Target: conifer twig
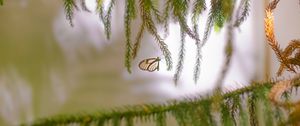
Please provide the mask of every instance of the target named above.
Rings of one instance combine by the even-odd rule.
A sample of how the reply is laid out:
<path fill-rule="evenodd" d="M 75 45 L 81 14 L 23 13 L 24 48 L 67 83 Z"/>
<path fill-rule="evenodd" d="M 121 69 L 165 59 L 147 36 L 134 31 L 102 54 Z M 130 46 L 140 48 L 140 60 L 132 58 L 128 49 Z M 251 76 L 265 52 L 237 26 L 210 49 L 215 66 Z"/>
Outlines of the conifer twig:
<path fill-rule="evenodd" d="M 145 27 L 145 25 L 143 21 L 140 27 L 140 29 L 137 35 L 134 46 L 133 47 L 132 54 L 132 58 L 135 59 L 139 50 L 141 43 L 142 38 L 144 33 Z"/>
<path fill-rule="evenodd" d="M 202 56 L 202 52 L 201 41 L 196 41 L 196 60 L 194 70 L 194 77 L 193 77 L 195 84 L 196 84 L 199 78 L 201 70 L 201 64 Z M 198 25 L 196 24 L 194 24 L 194 31 L 197 36 L 198 34 Z M 197 38 L 199 38 L 198 35 Z"/>
<path fill-rule="evenodd" d="M 73 23 L 74 9 L 77 9 L 78 11 L 78 9 L 77 5 L 76 5 L 74 0 L 64 0 L 64 7 L 66 14 L 66 18 L 69 22 L 69 23 L 73 28 L 74 24 Z"/>
<path fill-rule="evenodd" d="M 233 27 L 229 22 L 228 26 L 227 31 L 228 29 L 227 34 L 227 41 L 225 49 L 225 63 L 223 64 L 221 72 L 216 85 L 218 86 L 215 88 L 221 88 L 224 82 L 224 80 L 227 74 L 230 67 L 231 62 L 232 58 L 233 50 L 234 52 L 233 47 Z"/>
<path fill-rule="evenodd" d="M 238 27 L 245 21 L 249 14 L 250 10 L 250 2 L 252 1 L 248 0 L 243 0 L 241 1 L 236 14 L 236 20 L 234 24 L 234 27 Z"/>
<path fill-rule="evenodd" d="M 82 11 L 83 10 L 87 12 L 91 12 L 86 5 L 86 1 L 84 0 L 80 0 L 81 4 Z"/>
<path fill-rule="evenodd" d="M 234 26 L 233 22 L 234 24 L 232 17 L 233 19 L 233 8 L 230 13 L 229 11 L 229 16 L 227 22 L 228 20 L 227 33 L 227 37 L 225 49 L 225 63 L 223 64 L 221 72 L 219 77 L 217 81 L 216 88 L 217 89 L 221 89 L 224 82 L 224 80 L 227 74 L 230 67 L 231 62 L 234 49 L 233 48 L 234 35 L 233 30 L 234 30 Z M 234 6 L 231 7 L 234 8 Z"/>
<path fill-rule="evenodd" d="M 100 125 L 105 123 L 108 124 L 112 123 L 116 125 L 120 124 L 124 121 L 131 125 L 135 122 L 133 120 L 141 119 L 139 120 L 153 120 L 157 122 L 157 124 L 161 124 L 164 126 L 166 120 L 165 116 L 169 113 L 173 113 L 172 115 L 176 116 L 176 120 L 180 123 L 184 125 L 189 124 L 207 124 L 205 125 L 215 124 L 214 117 L 210 115 L 214 112 L 222 113 L 222 124 L 233 124 L 235 115 L 232 114 L 235 112 L 244 112 L 245 110 L 241 108 L 235 108 L 240 106 L 240 100 L 244 100 L 245 95 L 249 95 L 247 100 L 250 117 L 249 120 L 252 125 L 258 124 L 257 116 L 257 112 L 256 106 L 260 100 L 268 90 L 272 88 L 274 82 L 266 82 L 264 83 L 255 83 L 243 88 L 232 91 L 227 92 L 220 95 L 221 110 L 216 110 L 211 108 L 214 100 L 213 100 L 215 96 L 208 97 L 204 97 L 192 98 L 181 101 L 171 101 L 165 104 L 148 104 L 133 106 L 129 106 L 121 108 L 117 108 L 110 111 L 99 111 L 94 113 L 86 114 L 63 115 L 52 117 L 35 120 L 33 123 L 21 124 L 25 126 L 28 125 L 32 126 L 55 125 L 80 124 L 85 125 L 92 124 L 95 122 Z"/>
<path fill-rule="evenodd" d="M 278 3 L 281 0 L 275 0 L 269 4 L 265 11 L 266 12 L 265 23 L 265 32 L 268 43 L 271 47 L 275 53 L 280 62 L 286 66 L 290 71 L 296 72 L 288 63 L 288 59 L 282 55 L 282 52 L 276 39 L 274 33 L 274 19 L 273 12 L 272 12 L 276 7 Z"/>
<path fill-rule="evenodd" d="M 135 0 L 126 0 L 126 5 L 125 9 L 126 8 L 124 20 L 125 20 L 125 35 L 126 39 L 125 58 L 125 67 L 126 67 L 128 72 L 131 73 L 131 69 L 132 53 L 131 36 L 131 22 L 135 17 L 135 13 L 133 13 L 133 12 L 135 8 Z"/>
<path fill-rule="evenodd" d="M 165 61 L 166 61 L 167 69 L 167 70 L 171 70 L 172 68 L 172 59 L 171 54 L 168 48 L 166 43 L 163 40 L 158 33 L 154 23 L 151 17 L 151 11 L 152 1 L 150 0 L 139 0 L 140 6 L 140 12 L 142 20 L 145 24 L 146 27 L 150 34 L 152 34 L 156 40 L 160 48 L 163 53 Z"/>
<path fill-rule="evenodd" d="M 178 61 L 175 74 L 174 77 L 174 81 L 177 86 L 177 84 L 179 79 L 183 68 L 184 59 L 185 55 L 185 39 L 186 35 L 184 31 L 182 30 L 184 29 L 179 30 L 181 31 L 181 39 L 180 43 L 181 42 L 179 55 L 178 60 Z"/>

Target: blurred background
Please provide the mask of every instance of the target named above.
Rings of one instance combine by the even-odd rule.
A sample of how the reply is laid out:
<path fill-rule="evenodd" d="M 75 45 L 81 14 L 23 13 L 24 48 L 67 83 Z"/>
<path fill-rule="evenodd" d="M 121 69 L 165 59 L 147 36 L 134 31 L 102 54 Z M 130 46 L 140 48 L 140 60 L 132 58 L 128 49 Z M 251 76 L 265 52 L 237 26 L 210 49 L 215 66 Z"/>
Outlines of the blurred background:
<path fill-rule="evenodd" d="M 163 59 L 160 65 L 160 71 L 154 72 L 145 72 L 138 69 L 138 64 L 141 60 L 162 55 L 154 39 L 149 35 L 145 35 L 142 41 L 141 51 L 133 62 L 133 74 L 128 74 L 124 66 L 125 38 L 123 25 L 124 5 L 123 1 L 118 1 L 113 11 L 112 24 L 112 39 L 106 40 L 102 25 L 95 10 L 95 0 L 86 0 L 87 6 L 93 12 L 76 11 L 74 18 L 74 27 L 70 26 L 66 20 L 62 1 L 36 0 L 5 0 L 4 6 L 0 6 L 0 125 L 16 125 L 22 122 L 32 121 L 37 118 L 60 114 L 84 112 L 90 112 L 101 109 L 107 109 L 118 106 L 148 103 L 159 103 L 171 99 L 180 99 L 186 97 L 210 92 L 213 88 L 215 82 L 219 75 L 224 58 L 224 48 L 226 37 L 226 28 L 217 33 L 213 32 L 203 50 L 203 56 L 200 79 L 196 85 L 193 81 L 193 74 L 195 51 L 194 41 L 187 36 L 186 41 L 186 57 L 183 72 L 178 86 L 174 86 L 173 79 L 174 71 L 167 71 Z M 253 81 L 261 81 L 276 77 L 276 72 L 279 64 L 270 48 L 265 45 L 263 22 L 265 1 L 252 1 L 250 14 L 247 20 L 240 28 L 235 30 L 234 54 L 230 70 L 224 82 L 225 88 L 232 89 L 239 88 Z M 275 13 L 275 28 L 278 39 L 282 47 L 285 47 L 290 40 L 300 38 L 299 22 L 300 16 L 300 8 L 297 0 L 281 1 Z M 177 65 L 177 55 L 179 48 L 180 34 L 178 24 L 170 23 L 170 34 L 165 40 L 172 54 L 174 65 Z M 208 11 L 206 11 L 200 21 L 200 34 L 202 37 Z M 133 35 L 138 31 L 139 25 L 132 25 Z M 285 73 L 286 78 L 292 75 Z M 136 20 L 136 24 L 141 22 Z"/>

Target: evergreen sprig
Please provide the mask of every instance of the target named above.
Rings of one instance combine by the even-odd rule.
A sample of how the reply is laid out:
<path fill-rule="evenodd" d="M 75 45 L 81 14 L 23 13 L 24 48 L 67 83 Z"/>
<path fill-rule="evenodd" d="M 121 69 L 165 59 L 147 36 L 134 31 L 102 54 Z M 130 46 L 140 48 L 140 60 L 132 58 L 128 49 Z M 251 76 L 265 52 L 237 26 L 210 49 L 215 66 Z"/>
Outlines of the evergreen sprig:
<path fill-rule="evenodd" d="M 83 10 L 87 12 L 91 12 L 86 5 L 86 1 L 84 0 L 80 0 L 81 4 L 82 11 Z"/>
<path fill-rule="evenodd" d="M 73 28 L 74 25 L 72 20 L 74 15 L 74 9 L 77 9 L 78 11 L 78 8 L 74 0 L 64 0 L 64 6 L 66 14 L 66 17 L 69 22 L 69 23 Z"/>
<path fill-rule="evenodd" d="M 142 38 L 145 30 L 145 26 L 144 22 L 140 25 L 140 29 L 135 40 L 135 45 L 134 43 L 132 54 L 132 58 L 135 59 L 137 55 L 137 53 L 139 50 L 141 43 Z"/>
<path fill-rule="evenodd" d="M 221 1 L 223 0 L 211 0 L 211 6 L 208 19 L 207 20 L 205 28 L 204 35 L 203 37 L 201 46 L 204 46 L 206 43 L 211 32 L 211 29 L 215 21 L 218 14 L 219 12 L 220 14 L 221 8 Z"/>
<path fill-rule="evenodd" d="M 246 19 L 248 17 L 250 10 L 250 2 L 252 1 L 248 0 L 243 0 L 241 1 L 236 14 L 236 20 L 234 24 L 235 27 L 239 27 Z"/>
<path fill-rule="evenodd" d="M 187 23 L 187 17 L 189 5 L 189 0 L 172 0 L 171 5 L 171 9 L 174 19 L 174 20 L 178 21 L 181 28 L 184 32 L 192 38 L 197 41 L 201 41 L 197 37 L 189 27 Z"/>
<path fill-rule="evenodd" d="M 297 73 L 296 70 L 300 65 L 300 59 L 299 61 L 300 53 L 300 40 L 292 40 L 286 48 L 282 51 L 278 42 L 278 41 L 275 36 L 274 27 L 274 20 L 273 11 L 276 9 L 277 5 L 280 1 L 281 0 L 275 0 L 271 2 L 268 5 L 265 10 L 266 14 L 265 19 L 265 32 L 268 44 L 269 44 L 276 55 L 278 60 L 280 61 L 281 65 L 277 73 L 277 74 L 279 77 L 282 73 L 284 69 Z M 292 58 L 291 54 L 295 53 L 295 56 L 293 57 Z"/>
<path fill-rule="evenodd" d="M 169 34 L 169 24 L 170 16 L 171 4 L 172 0 L 167 0 L 165 4 L 165 5 L 162 16 L 162 20 L 164 22 L 162 22 L 163 24 L 165 35 L 166 38 Z"/>
<path fill-rule="evenodd" d="M 195 60 L 196 59 L 195 63 L 194 72 L 194 77 L 193 77 L 195 84 L 196 84 L 199 78 L 201 70 L 201 64 L 202 56 L 202 52 L 201 52 L 202 50 L 201 41 L 196 41 L 196 56 Z M 197 36 L 198 34 L 198 25 L 196 24 L 194 24 L 194 31 L 196 34 Z"/>
<path fill-rule="evenodd" d="M 139 0 L 139 16 L 142 21 L 140 28 L 136 36 L 134 44 L 132 44 L 131 39 L 132 35 L 131 30 L 131 22 L 136 19 L 137 12 L 136 8 L 136 4 L 135 0 L 126 0 L 124 22 L 126 43 L 125 50 L 125 66 L 130 74 L 131 72 L 131 63 L 136 57 L 139 51 L 141 45 L 141 41 L 145 32 L 148 31 L 155 39 L 162 52 L 167 66 L 167 70 L 171 70 L 173 65 L 171 54 L 166 43 L 165 43 L 163 39 L 158 33 L 159 29 L 157 29 L 157 25 L 163 25 L 164 30 L 165 34 L 164 38 L 168 36 L 169 29 L 169 25 L 170 21 L 174 21 L 174 22 L 179 24 L 181 30 L 188 36 L 196 41 L 196 49 L 197 47 L 196 60 L 194 70 L 194 80 L 196 84 L 199 78 L 200 74 L 200 68 L 202 56 L 201 52 L 202 48 L 206 43 L 208 39 L 212 28 L 214 25 L 217 29 L 221 29 L 226 22 L 227 18 L 230 16 L 235 4 L 235 0 L 211 0 L 209 15 L 205 28 L 203 37 L 201 40 L 198 33 L 198 21 L 202 12 L 206 10 L 206 5 L 205 0 L 196 0 L 192 1 L 188 0 L 167 0 L 164 4 L 163 9 L 159 9 L 159 2 L 155 0 Z M 102 22 L 104 26 L 105 35 L 107 39 L 111 39 L 111 18 L 113 9 L 116 2 L 115 0 L 110 0 L 107 11 L 104 9 L 103 0 L 97 0 L 97 11 Z M 243 0 L 238 11 L 242 12 L 237 14 L 239 16 L 236 22 L 241 23 L 245 20 L 248 15 L 250 4 L 249 0 Z M 73 0 L 64 0 L 66 16 L 72 27 L 73 25 L 72 19 L 74 12 L 74 8 L 78 8 Z M 81 9 L 90 12 L 86 6 L 85 0 L 81 0 Z M 177 69 L 174 77 L 175 83 L 177 83 L 181 70 Z M 187 24 L 188 18 L 192 18 L 191 19 L 193 26 L 191 27 Z M 178 67 L 179 68 L 183 67 L 183 64 Z M 183 61 L 179 61 L 179 63 L 183 63 Z M 180 56 L 183 53 L 178 53 Z M 191 15 L 191 17 L 187 16 Z"/>
<path fill-rule="evenodd" d="M 126 67 L 128 72 L 131 73 L 131 69 L 132 53 L 131 36 L 131 21 L 136 17 L 135 10 L 135 0 L 126 0 L 126 4 L 125 19 L 124 18 L 125 22 L 125 30 L 126 44 L 125 51 L 126 49 L 125 54 L 125 67 Z"/>
<path fill-rule="evenodd" d="M 199 18 L 201 13 L 206 10 L 206 5 L 205 0 L 197 0 L 192 4 L 194 4 L 192 14 L 192 18 L 193 30 L 195 34 L 197 39 L 195 44 L 196 46 L 196 56 L 194 72 L 194 76 L 193 78 L 195 83 L 197 83 L 198 80 L 200 75 L 200 68 L 202 58 L 201 49 L 201 42 L 199 38 L 198 28 L 198 24 Z"/>
<path fill-rule="evenodd" d="M 233 13 L 233 10 L 230 11 L 232 12 L 228 12 L 228 17 L 227 22 L 228 20 L 227 33 L 227 39 L 225 49 L 225 61 L 223 65 L 221 70 L 220 75 L 217 81 L 217 88 L 222 88 L 222 85 L 225 78 L 230 67 L 231 62 L 234 49 L 233 47 L 234 33 L 233 21 L 232 17 Z M 232 8 L 234 8 L 234 4 L 230 3 L 229 3 Z"/>
<path fill-rule="evenodd" d="M 97 11 L 98 9 L 100 19 L 104 26 L 104 29 L 106 36 L 107 39 L 110 39 L 111 33 L 111 17 L 113 8 L 115 4 L 115 0 L 111 0 L 109 3 L 107 11 L 105 11 L 103 6 L 103 2 L 102 0 L 98 0 L 97 3 L 98 3 L 97 6 Z"/>
<path fill-rule="evenodd" d="M 160 48 L 163 53 L 166 62 L 167 68 L 167 70 L 171 70 L 172 68 L 172 59 L 171 54 L 168 48 L 166 43 L 163 40 L 159 34 L 158 35 L 157 28 L 156 29 L 155 24 L 152 18 L 151 13 L 153 11 L 152 6 L 153 8 L 153 2 L 150 0 L 140 0 L 139 2 L 140 14 L 143 22 L 147 28 L 148 32 L 152 35 L 153 35 Z"/>
<path fill-rule="evenodd" d="M 180 77 L 180 75 L 182 71 L 184 62 L 185 52 L 185 41 L 186 33 L 182 30 L 184 29 L 179 30 L 181 31 L 181 39 L 180 50 L 179 54 L 178 61 L 175 74 L 174 76 L 174 80 L 175 84 L 177 84 Z"/>
<path fill-rule="evenodd" d="M 192 12 L 192 20 L 193 24 L 197 24 L 201 13 L 206 10 L 206 5 L 205 0 L 195 0 L 194 3 L 193 9 Z"/>
<path fill-rule="evenodd" d="M 129 106 L 121 108 L 117 108 L 110 111 L 100 111 L 95 113 L 87 114 L 62 115 L 48 118 L 40 119 L 28 124 L 21 124 L 24 125 L 38 126 L 51 125 L 66 125 L 70 124 L 91 125 L 93 124 L 106 125 L 112 124 L 118 126 L 124 122 L 128 125 L 133 125 L 137 121 L 154 121 L 159 126 L 166 126 L 166 116 L 173 116 L 179 125 L 199 125 L 199 124 L 211 126 L 217 125 L 218 121 L 221 125 L 230 126 L 238 123 L 253 126 L 260 124 L 260 121 L 267 122 L 272 122 L 271 118 L 273 114 L 276 119 L 281 116 L 283 116 L 283 113 L 279 112 L 278 109 L 270 109 L 277 107 L 268 102 L 268 94 L 270 90 L 276 82 L 268 82 L 264 83 L 253 83 L 252 85 L 239 89 L 220 94 L 221 97 L 218 102 L 220 104 L 215 104 L 213 103 L 216 96 L 212 96 L 193 98 L 189 98 L 179 101 L 171 101 L 165 104 L 148 104 L 133 106 Z M 261 109 L 262 113 L 270 114 L 268 116 L 264 116 L 262 119 L 258 119 L 258 104 L 266 105 Z M 213 105 L 219 105 L 219 109 L 214 109 Z M 281 122 L 286 122 L 284 118 L 280 118 Z M 243 102 L 247 103 L 246 106 L 242 105 Z M 220 121 L 216 116 L 220 115 Z M 246 100 L 245 97 L 249 97 Z M 248 114 L 250 118 L 247 118 Z"/>

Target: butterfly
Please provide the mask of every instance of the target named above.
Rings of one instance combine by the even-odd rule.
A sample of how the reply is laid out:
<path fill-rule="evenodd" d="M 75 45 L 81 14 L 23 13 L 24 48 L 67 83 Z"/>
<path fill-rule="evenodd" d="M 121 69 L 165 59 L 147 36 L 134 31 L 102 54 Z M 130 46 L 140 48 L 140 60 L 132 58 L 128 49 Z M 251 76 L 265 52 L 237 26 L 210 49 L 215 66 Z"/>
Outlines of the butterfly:
<path fill-rule="evenodd" d="M 156 70 L 158 71 L 159 69 L 159 64 L 160 58 L 158 57 L 154 58 L 150 58 L 142 60 L 139 64 L 140 65 L 138 65 L 141 70 L 152 72 Z"/>

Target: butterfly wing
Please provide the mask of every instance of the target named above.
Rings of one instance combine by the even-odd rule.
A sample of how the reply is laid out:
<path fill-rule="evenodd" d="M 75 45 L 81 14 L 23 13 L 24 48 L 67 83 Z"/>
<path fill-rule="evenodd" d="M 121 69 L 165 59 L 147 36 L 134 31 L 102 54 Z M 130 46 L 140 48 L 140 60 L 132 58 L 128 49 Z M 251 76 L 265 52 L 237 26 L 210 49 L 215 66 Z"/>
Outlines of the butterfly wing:
<path fill-rule="evenodd" d="M 158 70 L 159 64 L 160 59 L 158 57 L 156 58 L 150 58 L 143 60 L 139 63 L 139 68 L 142 70 L 152 72 L 156 70 Z"/>

